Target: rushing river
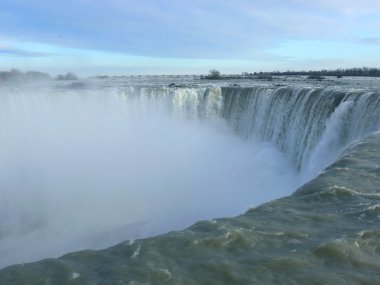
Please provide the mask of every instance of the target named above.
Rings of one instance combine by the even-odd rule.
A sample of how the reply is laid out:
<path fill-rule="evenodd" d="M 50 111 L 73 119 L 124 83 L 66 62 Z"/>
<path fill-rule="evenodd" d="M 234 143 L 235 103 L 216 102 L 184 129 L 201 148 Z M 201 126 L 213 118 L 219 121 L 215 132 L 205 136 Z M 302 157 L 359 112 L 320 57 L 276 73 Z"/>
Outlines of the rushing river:
<path fill-rule="evenodd" d="M 376 227 L 379 216 L 379 166 L 380 94 L 376 84 L 356 83 L 339 84 L 332 80 L 325 84 L 302 81 L 282 82 L 200 82 L 192 78 L 144 78 L 88 79 L 81 82 L 28 84 L 24 86 L 3 86 L 0 90 L 0 195 L 0 266 L 28 262 L 47 257 L 55 257 L 74 250 L 97 249 L 124 242 L 109 249 L 101 251 L 85 251 L 67 255 L 60 259 L 0 270 L 0 280 L 19 280 L 15 284 L 37 284 L 41 280 L 55 284 L 210 284 L 286 283 L 323 284 L 334 280 L 342 283 L 379 281 L 379 233 Z M 250 208 L 246 214 L 233 218 L 214 218 L 237 216 Z M 157 237 L 152 237 L 172 230 L 177 230 Z M 182 230 L 200 220 L 204 221 Z"/>

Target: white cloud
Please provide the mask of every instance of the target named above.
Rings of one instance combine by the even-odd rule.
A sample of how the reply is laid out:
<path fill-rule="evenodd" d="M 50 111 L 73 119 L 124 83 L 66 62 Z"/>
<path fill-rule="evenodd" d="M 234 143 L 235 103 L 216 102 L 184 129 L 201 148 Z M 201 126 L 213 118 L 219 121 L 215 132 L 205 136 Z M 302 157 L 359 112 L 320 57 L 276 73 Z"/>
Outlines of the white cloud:
<path fill-rule="evenodd" d="M 322 8 L 351 16 L 366 15 L 364 14 L 379 13 L 380 11 L 380 0 L 316 0 L 312 1 L 306 0 L 293 0 L 297 3 L 302 4 L 309 4 L 312 6 L 318 6 Z"/>
<path fill-rule="evenodd" d="M 34 51 L 23 49 L 16 48 L 9 46 L 0 44 L 0 56 L 3 55 L 11 55 L 25 57 L 45 57 L 49 56 L 56 55 L 56 54 L 40 51 Z"/>

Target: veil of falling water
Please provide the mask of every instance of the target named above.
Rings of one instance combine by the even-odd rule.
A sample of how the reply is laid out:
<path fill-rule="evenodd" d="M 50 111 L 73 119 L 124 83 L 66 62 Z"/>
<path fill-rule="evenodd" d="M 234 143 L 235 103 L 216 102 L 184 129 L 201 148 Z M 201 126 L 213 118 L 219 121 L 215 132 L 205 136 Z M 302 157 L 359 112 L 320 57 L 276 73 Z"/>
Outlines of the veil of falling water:
<path fill-rule="evenodd" d="M 374 91 L 348 91 L 325 88 L 221 87 L 166 87 L 158 86 L 123 86 L 79 89 L 46 87 L 29 89 L 4 89 L 0 91 L 0 155 L 0 193 L 2 198 L 0 202 L 0 266 L 59 255 L 69 251 L 87 248 L 100 248 L 128 239 L 144 237 L 186 227 L 198 220 L 238 215 L 251 206 L 289 194 L 335 160 L 350 143 L 378 130 L 380 125 L 380 95 Z"/>

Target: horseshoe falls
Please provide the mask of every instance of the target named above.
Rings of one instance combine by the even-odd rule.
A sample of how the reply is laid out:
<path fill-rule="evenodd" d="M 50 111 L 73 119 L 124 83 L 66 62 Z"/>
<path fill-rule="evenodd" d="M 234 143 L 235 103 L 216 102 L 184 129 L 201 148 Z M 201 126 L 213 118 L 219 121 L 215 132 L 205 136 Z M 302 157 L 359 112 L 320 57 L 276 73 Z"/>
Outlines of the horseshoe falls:
<path fill-rule="evenodd" d="M 130 78 L 87 79 L 80 82 L 47 82 L 0 87 L 0 267 L 0 284 L 318 284 L 375 284 L 380 282 L 379 200 L 380 182 L 380 88 L 378 82 L 349 80 L 316 83 L 306 79 L 289 79 L 285 82 L 229 81 L 208 82 L 189 77 L 152 77 Z"/>
<path fill-rule="evenodd" d="M 247 138 L 256 137 L 272 143 L 289 158 L 292 163 L 301 171 L 320 170 L 336 160 L 341 151 L 351 143 L 379 129 L 380 123 L 380 116 L 379 112 L 380 102 L 378 91 L 338 91 L 334 89 L 312 88 L 282 88 L 278 89 L 258 88 L 226 88 L 223 92 L 225 102 L 222 114 L 233 127 L 240 136 Z"/>

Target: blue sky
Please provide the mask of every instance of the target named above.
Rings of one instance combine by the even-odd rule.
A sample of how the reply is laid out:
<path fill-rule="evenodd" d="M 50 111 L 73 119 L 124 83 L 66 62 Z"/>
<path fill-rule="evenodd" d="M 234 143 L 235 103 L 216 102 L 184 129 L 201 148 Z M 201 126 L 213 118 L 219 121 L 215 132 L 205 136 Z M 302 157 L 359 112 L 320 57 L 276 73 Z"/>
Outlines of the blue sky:
<path fill-rule="evenodd" d="M 195 74 L 206 73 L 214 67 L 224 73 L 233 73 L 276 70 L 321 69 L 361 66 L 380 67 L 380 0 L 212 0 L 60 0 L 0 0 L 0 69 L 18 68 L 23 70 L 34 69 L 56 74 L 61 72 L 74 71 L 83 76 L 101 74 Z"/>

